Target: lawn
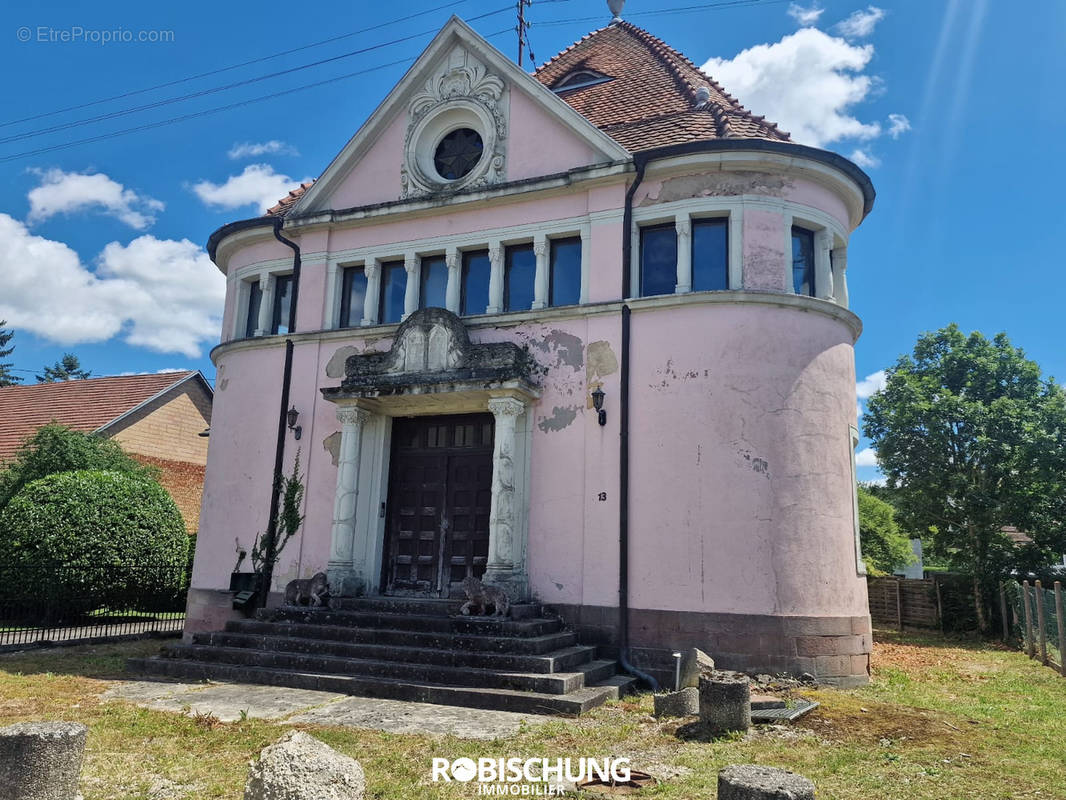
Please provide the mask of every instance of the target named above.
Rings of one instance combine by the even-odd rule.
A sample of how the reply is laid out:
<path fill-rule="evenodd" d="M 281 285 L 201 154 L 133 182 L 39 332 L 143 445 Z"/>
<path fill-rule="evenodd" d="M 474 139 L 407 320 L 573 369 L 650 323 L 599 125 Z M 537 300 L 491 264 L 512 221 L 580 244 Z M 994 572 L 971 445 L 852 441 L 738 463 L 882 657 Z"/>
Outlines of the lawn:
<path fill-rule="evenodd" d="M 623 699 L 578 720 L 558 719 L 505 740 L 477 741 L 332 728 L 302 727 L 339 750 L 358 758 L 369 776 L 368 796 L 377 799 L 474 797 L 470 785 L 429 783 L 430 758 L 629 756 L 634 766 L 672 777 L 646 795 L 665 798 L 713 798 L 717 769 L 732 762 L 756 762 L 789 768 L 815 780 L 821 798 L 923 798 L 1066 798 L 1066 679 L 1019 654 L 977 641 L 877 632 L 873 682 L 866 688 L 848 691 L 822 690 L 809 693 L 822 707 L 788 728 L 757 729 L 747 737 L 709 742 L 678 738 L 678 721 L 658 722 L 650 715 L 651 697 Z M 0 725 L 28 719 L 70 719 L 84 722 L 91 728 L 82 787 L 86 800 L 165 800 L 240 799 L 248 761 L 289 727 L 254 719 L 231 723 L 145 710 L 125 702 L 102 702 L 98 697 L 112 680 L 122 678 L 124 658 L 158 650 L 158 640 L 130 644 L 58 649 L 0 656 Z"/>

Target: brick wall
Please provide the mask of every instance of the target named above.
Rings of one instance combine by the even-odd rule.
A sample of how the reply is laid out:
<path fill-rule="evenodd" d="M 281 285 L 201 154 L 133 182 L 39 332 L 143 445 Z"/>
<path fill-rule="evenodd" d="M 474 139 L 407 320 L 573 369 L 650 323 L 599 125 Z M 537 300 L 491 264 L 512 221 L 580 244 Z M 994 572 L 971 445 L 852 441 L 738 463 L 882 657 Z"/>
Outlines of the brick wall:
<path fill-rule="evenodd" d="M 210 425 L 211 401 L 203 387 L 195 380 L 189 380 L 173 392 L 161 397 L 106 429 L 106 433 L 113 438 L 129 453 L 172 461 L 199 465 L 201 469 L 206 463 L 208 439 L 197 435 Z"/>
<path fill-rule="evenodd" d="M 134 453 L 134 458 L 142 463 L 156 467 L 160 470 L 159 482 L 172 497 L 180 510 L 189 533 L 196 533 L 198 529 L 205 468 L 201 465 L 156 458 Z"/>

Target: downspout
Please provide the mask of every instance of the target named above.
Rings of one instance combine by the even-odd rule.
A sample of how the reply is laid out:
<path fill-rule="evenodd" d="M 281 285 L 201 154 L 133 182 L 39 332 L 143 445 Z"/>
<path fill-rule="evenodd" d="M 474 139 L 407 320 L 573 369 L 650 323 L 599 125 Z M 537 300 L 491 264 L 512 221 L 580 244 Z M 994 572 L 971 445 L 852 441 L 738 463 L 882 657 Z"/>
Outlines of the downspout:
<path fill-rule="evenodd" d="M 264 535 L 264 561 L 257 604 L 261 609 L 266 606 L 276 559 L 277 527 L 276 523 L 280 498 L 282 476 L 294 346 L 291 338 L 286 338 L 285 352 L 273 474 L 267 529 Z M 280 234 L 284 218 L 276 217 L 274 221 L 273 234 L 276 240 L 292 249 L 294 254 L 288 325 L 289 334 L 295 330 L 301 268 L 301 255 L 299 245 Z"/>
<path fill-rule="evenodd" d="M 619 532 L 619 663 L 625 671 L 648 684 L 652 691 L 657 691 L 659 686 L 655 678 L 630 663 L 629 652 L 629 423 L 631 309 L 624 301 L 631 295 L 633 198 L 644 177 L 648 159 L 639 153 L 634 156 L 636 171 L 634 181 L 626 191 L 623 220 L 622 264 L 623 268 L 622 287 L 620 378 L 620 403 Z"/>

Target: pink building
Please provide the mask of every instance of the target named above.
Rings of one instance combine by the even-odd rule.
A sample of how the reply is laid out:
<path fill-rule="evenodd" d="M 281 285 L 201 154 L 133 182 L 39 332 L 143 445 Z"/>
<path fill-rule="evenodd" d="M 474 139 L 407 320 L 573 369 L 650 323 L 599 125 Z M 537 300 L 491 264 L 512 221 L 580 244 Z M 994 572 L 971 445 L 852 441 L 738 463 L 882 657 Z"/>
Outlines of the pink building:
<path fill-rule="evenodd" d="M 615 19 L 529 75 L 454 17 L 313 185 L 301 187 L 263 217 L 228 224 L 211 235 L 208 249 L 229 283 L 221 344 L 211 353 L 218 371 L 201 525 L 189 604 L 188 632 L 217 629 L 235 616 L 228 591 L 236 538 L 245 549 L 267 525 L 286 350 L 293 343 L 288 403 L 299 415 L 284 443 L 285 472 L 298 457 L 307 485 L 303 531 L 279 555 L 272 587 L 326 570 L 335 597 L 454 598 L 470 573 L 554 612 L 579 641 L 661 678 L 672 675 L 672 651 L 698 645 L 728 669 L 812 674 L 825 681 L 852 685 L 868 679 L 870 624 L 858 541 L 853 452 L 857 441 L 853 347 L 862 323 L 848 308 L 846 273 L 848 238 L 873 206 L 869 177 L 840 155 L 796 144 L 773 124 L 753 115 L 683 56 L 638 27 Z M 287 310 L 297 292 L 295 326 Z"/>

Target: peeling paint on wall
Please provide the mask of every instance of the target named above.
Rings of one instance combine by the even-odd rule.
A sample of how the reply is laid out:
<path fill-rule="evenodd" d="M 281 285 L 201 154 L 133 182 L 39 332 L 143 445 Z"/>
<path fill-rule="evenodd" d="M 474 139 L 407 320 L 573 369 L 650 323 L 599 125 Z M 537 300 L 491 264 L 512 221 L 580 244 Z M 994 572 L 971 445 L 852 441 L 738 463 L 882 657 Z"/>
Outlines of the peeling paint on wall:
<path fill-rule="evenodd" d="M 349 345 L 338 349 L 329 360 L 325 368 L 325 373 L 327 377 L 336 379 L 345 377 L 345 365 L 348 357 L 359 354 L 361 352 L 358 348 Z"/>
<path fill-rule="evenodd" d="M 586 372 L 587 378 L 590 382 L 598 378 L 602 378 L 618 371 L 618 360 L 608 341 L 597 341 L 588 344 L 586 354 Z"/>
<path fill-rule="evenodd" d="M 763 476 L 769 481 L 771 477 L 768 462 L 764 459 L 759 457 L 753 456 L 750 451 L 741 449 L 737 451 L 740 456 L 751 465 L 752 472 Z"/>
<path fill-rule="evenodd" d="M 544 433 L 561 431 L 573 423 L 576 418 L 580 406 L 566 406 L 566 407 L 554 406 L 551 417 L 544 417 L 538 422 L 537 427 Z"/>
<path fill-rule="evenodd" d="M 662 181 L 657 190 L 652 190 L 639 202 L 640 207 L 700 197 L 735 196 L 749 194 L 777 197 L 783 197 L 788 190 L 793 189 L 794 182 L 784 177 L 761 172 L 747 171 L 725 173 L 684 175 Z"/>
<path fill-rule="evenodd" d="M 556 355 L 555 367 L 570 366 L 575 372 L 580 370 L 584 365 L 584 343 L 578 336 L 558 329 L 553 329 L 542 337 L 530 337 L 529 342 L 530 347 L 545 353 L 552 353 Z"/>
<path fill-rule="evenodd" d="M 649 384 L 649 388 L 658 391 L 664 390 L 672 386 L 674 382 L 685 382 L 701 378 L 709 378 L 709 369 L 679 371 L 675 368 L 672 359 L 668 359 L 664 367 L 655 370 L 655 375 L 660 379 Z"/>
<path fill-rule="evenodd" d="M 331 460 L 333 466 L 338 466 L 339 460 L 339 454 L 341 439 L 341 432 L 338 431 L 326 437 L 322 443 L 323 449 L 330 454 Z"/>

